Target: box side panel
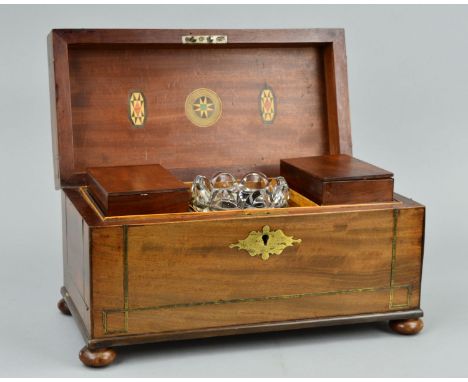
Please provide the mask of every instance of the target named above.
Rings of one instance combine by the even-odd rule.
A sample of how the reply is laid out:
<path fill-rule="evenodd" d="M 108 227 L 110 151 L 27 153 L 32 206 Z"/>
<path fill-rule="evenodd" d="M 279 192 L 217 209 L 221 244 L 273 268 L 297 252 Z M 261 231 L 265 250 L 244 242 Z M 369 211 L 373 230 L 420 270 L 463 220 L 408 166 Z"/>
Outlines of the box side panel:
<path fill-rule="evenodd" d="M 90 315 L 90 309 L 89 254 L 89 228 L 79 213 L 68 198 L 64 197 L 64 206 L 65 210 L 64 217 L 65 221 L 64 248 L 64 285 L 88 333 L 90 333 L 91 324 Z"/>
<path fill-rule="evenodd" d="M 124 280 L 123 231 L 123 227 L 107 227 L 105 228 L 95 228 L 91 230 L 92 250 L 91 258 L 92 276 L 92 300 L 93 336 L 100 335 L 110 335 L 125 332 L 124 318 L 126 313 L 112 314 L 105 314 L 110 310 L 122 310 L 126 308 L 125 299 Z"/>
<path fill-rule="evenodd" d="M 394 243 L 393 256 L 392 293 L 391 292 L 390 309 L 395 310 L 405 309 L 408 307 L 417 309 L 420 305 L 420 291 L 423 250 L 425 207 L 398 210 L 398 215 L 397 224 L 395 228 L 395 235 L 396 239 Z"/>
<path fill-rule="evenodd" d="M 244 218 L 222 221 L 194 222 L 115 227 L 95 230 L 93 234 L 93 302 L 94 338 L 102 338 L 113 335 L 167 333 L 179 331 L 274 322 L 407 310 L 418 305 L 417 286 L 419 282 L 420 250 L 416 240 L 423 230 L 413 226 L 421 223 L 417 213 L 412 217 L 412 210 L 387 209 L 383 210 L 315 214 L 306 216 Z M 281 230 L 285 235 L 302 241 L 285 248 L 280 255 L 271 254 L 267 260 L 232 246 L 268 225 L 271 232 Z M 402 291 L 411 297 L 402 303 Z"/>

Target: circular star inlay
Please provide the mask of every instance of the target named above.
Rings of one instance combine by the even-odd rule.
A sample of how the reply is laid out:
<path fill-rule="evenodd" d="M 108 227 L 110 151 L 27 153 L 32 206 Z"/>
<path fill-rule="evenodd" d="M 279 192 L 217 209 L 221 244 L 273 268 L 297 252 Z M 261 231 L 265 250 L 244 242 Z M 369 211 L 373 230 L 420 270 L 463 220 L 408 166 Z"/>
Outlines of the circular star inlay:
<path fill-rule="evenodd" d="M 185 112 L 188 119 L 195 125 L 201 127 L 207 127 L 212 125 L 217 122 L 221 115 L 222 111 L 222 104 L 218 95 L 212 90 L 204 88 L 199 88 L 190 93 L 186 98 L 185 107 Z"/>

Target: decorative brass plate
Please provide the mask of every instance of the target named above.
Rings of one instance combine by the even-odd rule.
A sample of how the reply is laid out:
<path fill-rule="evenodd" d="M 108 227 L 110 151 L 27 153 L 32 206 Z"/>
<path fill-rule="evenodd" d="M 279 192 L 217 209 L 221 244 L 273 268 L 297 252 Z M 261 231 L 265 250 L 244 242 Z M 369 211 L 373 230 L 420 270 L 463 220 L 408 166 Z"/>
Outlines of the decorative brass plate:
<path fill-rule="evenodd" d="M 286 247 L 301 243 L 302 239 L 295 239 L 291 236 L 285 235 L 283 231 L 279 229 L 275 231 L 270 231 L 270 226 L 264 226 L 262 231 L 254 231 L 250 232 L 246 239 L 239 240 L 237 244 L 230 244 L 228 248 L 233 248 L 238 247 L 239 250 L 245 250 L 252 256 L 256 256 L 260 255 L 263 260 L 268 260 L 270 255 L 274 254 L 276 255 L 280 255 Z"/>
<path fill-rule="evenodd" d="M 182 36 L 182 43 L 185 44 L 226 44 L 227 42 L 227 36 L 225 35 L 186 35 L 187 36 Z"/>
<path fill-rule="evenodd" d="M 201 127 L 207 127 L 216 123 L 221 116 L 222 112 L 222 105 L 221 100 L 215 92 L 209 89 L 203 88 L 199 88 L 190 93 L 186 98 L 185 107 L 185 113 L 188 119 L 195 125 Z"/>

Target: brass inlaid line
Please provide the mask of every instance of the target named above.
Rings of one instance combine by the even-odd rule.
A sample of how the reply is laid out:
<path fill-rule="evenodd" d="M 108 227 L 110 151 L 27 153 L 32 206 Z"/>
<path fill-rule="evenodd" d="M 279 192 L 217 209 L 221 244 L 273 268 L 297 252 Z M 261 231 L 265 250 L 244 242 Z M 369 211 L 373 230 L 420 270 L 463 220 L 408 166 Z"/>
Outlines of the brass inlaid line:
<path fill-rule="evenodd" d="M 390 292 L 391 294 L 391 303 L 390 308 L 393 309 L 397 309 L 409 307 L 411 303 L 412 288 L 411 284 L 406 286 L 401 286 L 393 287 Z M 393 295 L 396 288 L 401 288 L 401 289 L 405 288 L 407 292 L 406 298 L 406 302 L 402 304 L 395 304 L 393 301 Z"/>
<path fill-rule="evenodd" d="M 129 312 L 184 308 L 221 305 L 241 303 L 247 303 L 267 301 L 276 301 L 309 297 L 328 296 L 344 294 L 372 292 L 389 291 L 389 309 L 395 309 L 406 308 L 410 306 L 412 290 L 412 285 L 395 285 L 396 252 L 397 248 L 399 209 L 393 208 L 392 250 L 390 276 L 390 283 L 389 287 L 380 287 L 358 288 L 334 291 L 314 292 L 310 292 L 295 294 L 246 298 L 240 298 L 228 300 L 220 300 L 173 304 L 154 306 L 129 308 L 129 280 L 128 247 L 128 225 L 123 225 L 122 251 L 123 257 L 123 285 L 124 305 L 123 309 L 109 309 L 102 312 L 102 322 L 104 330 L 104 334 L 123 333 L 128 333 L 128 328 Z M 124 313 L 124 329 L 121 331 L 108 331 L 108 313 Z M 393 296 L 395 288 L 406 288 L 408 292 L 407 295 L 407 304 L 393 304 Z M 87 192 L 80 188 L 80 190 L 85 198 L 87 196 Z M 89 200 L 90 205 L 94 205 L 93 201 Z"/>
<path fill-rule="evenodd" d="M 397 232 L 398 215 L 399 211 L 397 209 L 393 209 L 393 220 L 392 253 L 391 262 L 390 277 L 390 281 L 389 304 L 389 309 L 393 309 L 394 289 L 393 291 L 394 283 L 394 276 L 396 260 L 396 252 L 397 236 L 398 230 Z"/>
<path fill-rule="evenodd" d="M 409 307 L 411 302 L 412 287 L 411 285 L 405 286 L 397 286 L 394 281 L 396 269 L 397 242 L 398 236 L 398 219 L 400 211 L 396 207 L 393 211 L 393 226 L 392 249 L 391 267 L 390 274 L 390 284 L 389 305 L 389 309 L 399 309 Z M 407 292 L 407 300 L 405 304 L 394 304 L 394 299 L 395 289 L 399 288 L 406 288 Z"/>
<path fill-rule="evenodd" d="M 390 289 L 386 287 L 380 288 L 371 288 L 360 288 L 334 291 L 314 292 L 309 292 L 298 294 L 281 295 L 273 296 L 268 296 L 248 298 L 242 298 L 227 300 L 220 300 L 186 303 L 172 304 L 149 307 L 137 307 L 128 309 L 129 312 L 170 309 L 194 307 L 202 306 L 219 305 L 242 303 L 246 303 L 266 301 L 273 301 L 293 299 L 308 297 L 315 297 L 333 295 L 357 293 L 385 291 Z M 105 311 L 108 313 L 113 313 L 124 312 L 124 310 L 114 309 Z"/>
<path fill-rule="evenodd" d="M 124 331 L 127 332 L 128 330 L 128 315 L 129 309 L 128 294 L 128 226 L 123 224 L 123 281 L 124 303 Z"/>
<path fill-rule="evenodd" d="M 408 308 L 411 304 L 411 301 L 413 289 L 413 285 L 410 285 L 407 287 L 408 289 L 407 304 Z"/>
<path fill-rule="evenodd" d="M 80 186 L 79 191 L 83 198 L 87 203 L 93 210 L 102 221 L 106 221 L 106 218 L 100 209 L 96 206 L 95 202 L 91 199 L 90 195 L 89 195 L 86 187 L 81 187 Z"/>
<path fill-rule="evenodd" d="M 122 330 L 111 330 L 113 331 L 108 331 L 104 333 L 107 335 L 111 335 L 124 334 L 128 333 L 128 331 Z"/>
<path fill-rule="evenodd" d="M 125 328 L 120 330 L 109 330 L 108 327 L 108 313 L 112 313 L 113 312 L 103 311 L 102 314 L 102 321 L 104 333 L 105 335 L 124 334 L 128 332 Z M 126 313 L 124 312 L 123 312 L 124 314 Z"/>
<path fill-rule="evenodd" d="M 390 283 L 390 287 L 394 287 L 394 276 L 396 260 L 396 253 L 397 237 L 397 233 L 398 233 L 397 229 L 399 210 L 397 209 L 393 209 L 393 227 L 392 248 L 392 257 L 391 262 Z"/>
<path fill-rule="evenodd" d="M 104 334 L 108 334 L 107 321 L 107 311 L 103 311 L 102 314 L 102 322 L 103 326 Z"/>

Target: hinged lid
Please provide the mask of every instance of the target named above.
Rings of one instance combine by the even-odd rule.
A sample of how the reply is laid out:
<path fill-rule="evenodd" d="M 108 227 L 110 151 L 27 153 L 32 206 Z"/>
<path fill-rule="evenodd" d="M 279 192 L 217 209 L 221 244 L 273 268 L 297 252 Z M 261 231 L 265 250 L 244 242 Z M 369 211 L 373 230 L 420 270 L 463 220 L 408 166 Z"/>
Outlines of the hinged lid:
<path fill-rule="evenodd" d="M 153 164 L 160 164 L 184 180 L 190 180 L 198 173 L 210 175 L 217 170 L 226 170 L 238 174 L 252 170 L 260 170 L 272 176 L 278 174 L 280 159 L 285 158 L 343 153 L 351 154 L 351 144 L 344 31 L 335 29 L 312 29 L 308 30 L 53 30 L 49 37 L 56 180 L 57 187 L 77 186 L 84 183 L 86 169 L 90 167 Z"/>

